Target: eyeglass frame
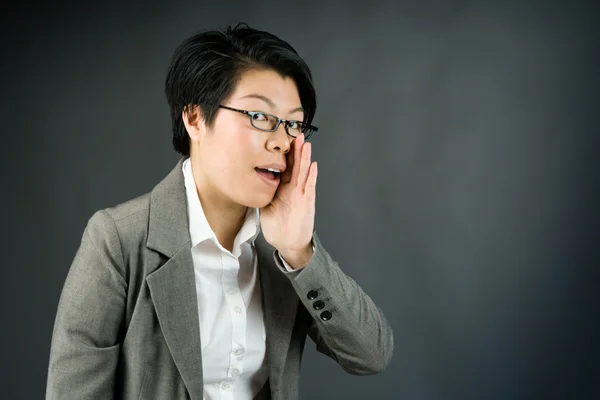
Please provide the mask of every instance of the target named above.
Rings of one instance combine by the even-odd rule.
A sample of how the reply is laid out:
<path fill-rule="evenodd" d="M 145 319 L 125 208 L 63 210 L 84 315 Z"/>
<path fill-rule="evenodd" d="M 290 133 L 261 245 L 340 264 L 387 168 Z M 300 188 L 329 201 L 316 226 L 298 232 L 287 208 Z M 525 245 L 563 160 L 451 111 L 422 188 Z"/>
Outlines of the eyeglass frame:
<path fill-rule="evenodd" d="M 221 108 L 241 113 L 247 115 L 250 119 L 251 125 L 255 128 L 262 131 L 269 132 L 275 132 L 283 122 L 286 133 L 291 137 L 296 138 L 297 137 L 289 133 L 288 128 L 288 123 L 293 122 L 302 124 L 312 131 L 307 137 L 305 133 L 305 140 L 308 140 L 314 133 L 318 131 L 317 127 L 302 121 L 294 120 L 288 120 L 282 119 L 274 115 L 265 112 L 257 111 L 251 111 L 243 110 L 222 105 L 217 106 Z M 266 129 L 260 128 L 255 126 L 253 122 L 253 117 L 259 114 L 269 116 L 277 120 L 275 127 L 271 129 Z"/>

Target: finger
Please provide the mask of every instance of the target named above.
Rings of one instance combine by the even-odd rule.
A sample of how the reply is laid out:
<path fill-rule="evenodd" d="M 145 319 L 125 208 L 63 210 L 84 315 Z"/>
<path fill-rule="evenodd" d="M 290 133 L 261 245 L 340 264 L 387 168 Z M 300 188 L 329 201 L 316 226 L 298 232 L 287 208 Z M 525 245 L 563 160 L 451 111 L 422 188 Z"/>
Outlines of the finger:
<path fill-rule="evenodd" d="M 311 142 L 306 142 L 302 147 L 302 151 L 299 171 L 298 176 L 297 186 L 302 189 L 303 193 L 309 173 L 309 171 L 311 164 Z"/>
<path fill-rule="evenodd" d="M 292 168 L 292 176 L 291 181 L 292 187 L 297 185 L 300 167 L 301 158 L 301 154 L 304 142 L 304 134 L 299 134 L 296 138 L 293 143 L 294 148 L 293 151 L 293 165 L 289 165 L 290 168 Z"/>
<path fill-rule="evenodd" d="M 318 166 L 316 161 L 311 163 L 310 169 L 306 183 L 304 193 L 308 196 L 314 199 L 316 192 L 316 187 L 318 172 Z"/>
<path fill-rule="evenodd" d="M 286 168 L 284 172 L 281 176 L 281 183 L 283 183 L 287 184 L 287 183 L 291 182 L 294 162 L 294 156 L 295 150 L 294 145 L 294 141 L 290 150 L 286 155 Z"/>

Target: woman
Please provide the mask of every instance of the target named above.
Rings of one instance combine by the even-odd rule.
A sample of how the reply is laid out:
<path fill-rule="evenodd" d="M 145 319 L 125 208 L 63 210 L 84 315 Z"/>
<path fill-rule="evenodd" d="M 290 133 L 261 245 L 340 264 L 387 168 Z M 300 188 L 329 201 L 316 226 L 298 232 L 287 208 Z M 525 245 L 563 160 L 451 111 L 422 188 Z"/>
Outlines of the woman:
<path fill-rule="evenodd" d="M 316 344 L 318 350 L 334 359 L 348 373 L 362 375 L 380 372 L 389 364 L 393 351 L 393 333 L 381 311 L 351 278 L 345 275 L 324 249 L 314 231 L 317 164 L 311 161 L 311 144 L 306 140 L 318 129 L 311 124 L 317 106 L 310 70 L 290 45 L 271 34 L 240 24 L 222 31 L 207 31 L 188 38 L 176 50 L 166 78 L 166 94 L 172 112 L 174 149 L 183 156 L 172 171 L 148 194 L 94 214 L 87 225 L 61 294 L 52 340 L 46 399 L 72 399 L 297 399 L 301 358 L 307 334 Z"/>

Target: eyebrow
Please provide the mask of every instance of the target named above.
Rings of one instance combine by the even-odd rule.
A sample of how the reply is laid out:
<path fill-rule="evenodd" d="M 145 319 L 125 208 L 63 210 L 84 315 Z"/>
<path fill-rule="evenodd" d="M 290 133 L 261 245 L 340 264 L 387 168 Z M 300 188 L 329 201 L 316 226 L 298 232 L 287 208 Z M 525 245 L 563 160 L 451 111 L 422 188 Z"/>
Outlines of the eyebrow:
<path fill-rule="evenodd" d="M 263 95 L 253 93 L 242 97 L 239 99 L 250 98 L 255 98 L 263 101 L 268 104 L 271 108 L 271 109 L 276 108 L 275 104 L 272 100 L 267 97 Z M 302 112 L 304 111 L 302 107 L 299 107 L 295 108 L 289 112 L 290 114 L 298 112 Z"/>

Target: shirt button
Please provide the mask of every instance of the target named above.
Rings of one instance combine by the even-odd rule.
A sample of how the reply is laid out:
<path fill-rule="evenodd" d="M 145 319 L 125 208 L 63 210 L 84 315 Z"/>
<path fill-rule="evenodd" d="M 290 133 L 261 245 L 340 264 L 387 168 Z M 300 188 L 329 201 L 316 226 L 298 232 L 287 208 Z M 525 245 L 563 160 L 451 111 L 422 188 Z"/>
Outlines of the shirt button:
<path fill-rule="evenodd" d="M 242 313 L 242 309 L 239 307 L 235 307 L 234 310 L 235 313 L 240 314 Z"/>
<path fill-rule="evenodd" d="M 239 374 L 239 370 L 237 369 L 233 369 L 231 372 L 231 373 L 233 377 L 237 377 Z"/>
<path fill-rule="evenodd" d="M 240 356 L 244 354 L 244 349 L 242 348 L 240 348 L 238 349 L 233 353 L 237 356 Z"/>
<path fill-rule="evenodd" d="M 238 292 L 234 289 L 229 289 L 227 292 L 227 294 L 232 295 L 234 295 Z"/>
<path fill-rule="evenodd" d="M 229 389 L 231 385 L 227 382 L 222 382 L 221 387 L 224 391 L 225 390 Z"/>

